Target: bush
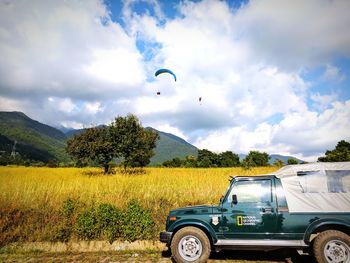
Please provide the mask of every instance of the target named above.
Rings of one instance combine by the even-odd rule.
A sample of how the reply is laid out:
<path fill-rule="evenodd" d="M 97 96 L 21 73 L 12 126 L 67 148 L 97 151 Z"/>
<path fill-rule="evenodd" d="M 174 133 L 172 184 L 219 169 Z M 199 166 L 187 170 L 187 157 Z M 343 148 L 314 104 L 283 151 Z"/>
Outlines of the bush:
<path fill-rule="evenodd" d="M 116 238 L 120 237 L 122 221 L 122 212 L 117 208 L 110 204 L 101 204 L 97 207 L 93 207 L 79 215 L 77 220 L 76 227 L 76 231 L 79 238 L 86 240 L 90 240 L 98 238 L 103 234 L 108 240 L 111 244 Z"/>
<path fill-rule="evenodd" d="M 133 200 L 127 204 L 126 208 L 122 210 L 112 205 L 113 204 L 104 203 L 87 208 L 84 211 L 78 212 L 79 207 L 82 207 L 74 200 L 69 198 L 64 201 L 60 216 L 61 220 L 59 224 L 55 225 L 52 230 L 49 239 L 52 241 L 68 242 L 74 232 L 79 239 L 88 240 L 93 240 L 102 237 L 106 239 L 111 243 L 119 238 L 129 241 L 134 241 L 140 239 L 150 239 L 154 237 L 155 229 L 155 223 L 149 211 L 141 206 L 137 201 Z M 159 209 L 164 209 L 160 205 Z"/>
<path fill-rule="evenodd" d="M 121 220 L 122 218 L 122 212 L 117 208 L 110 204 L 101 204 L 97 209 L 97 220 L 98 228 L 106 237 L 111 244 L 116 238 L 120 236 L 121 231 L 120 226 L 122 222 Z"/>
<path fill-rule="evenodd" d="M 93 208 L 83 212 L 83 213 L 79 215 L 77 221 L 75 229 L 77 234 L 81 239 L 88 240 L 92 240 L 99 237 L 101 232 L 99 228 L 98 229 L 96 210 Z"/>
<path fill-rule="evenodd" d="M 122 236 L 125 240 L 130 241 L 134 241 L 140 239 L 150 239 L 154 237 L 154 230 L 155 224 L 150 212 L 141 206 L 136 200 L 131 200 L 128 204 L 125 212 L 124 213 L 122 229 Z"/>

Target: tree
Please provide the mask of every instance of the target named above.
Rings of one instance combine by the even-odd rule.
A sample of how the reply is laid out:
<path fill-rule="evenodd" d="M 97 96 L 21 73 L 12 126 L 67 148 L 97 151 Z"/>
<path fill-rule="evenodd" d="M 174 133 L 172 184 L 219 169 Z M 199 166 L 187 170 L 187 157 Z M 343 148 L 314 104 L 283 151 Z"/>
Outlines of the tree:
<path fill-rule="evenodd" d="M 251 167 L 264 166 L 268 166 L 269 164 L 269 160 L 270 158 L 268 154 L 264 152 L 262 153 L 258 151 L 250 151 L 243 161 L 243 166 L 248 168 Z"/>
<path fill-rule="evenodd" d="M 114 156 L 114 146 L 110 139 L 108 127 L 95 127 L 86 129 L 83 133 L 76 135 L 68 140 L 66 148 L 67 153 L 73 157 L 77 161 L 79 165 L 85 165 L 91 162 L 96 162 L 100 165 L 104 167 L 104 172 L 107 173 L 109 172 L 109 164 L 112 160 Z"/>
<path fill-rule="evenodd" d="M 146 129 L 142 127 L 141 123 L 135 115 L 130 114 L 125 117 L 118 117 L 113 121 L 109 127 L 111 139 L 114 147 L 114 155 L 117 157 L 122 157 L 123 161 L 122 161 L 125 171 L 128 166 L 134 167 L 138 166 L 143 167 L 150 163 L 150 159 L 154 154 L 153 150 L 156 146 L 156 140 L 159 139 L 159 134 L 155 131 L 150 129 Z"/>
<path fill-rule="evenodd" d="M 125 170 L 127 166 L 136 167 L 143 167 L 150 163 L 150 159 L 154 154 L 153 149 L 156 145 L 156 141 L 159 137 L 158 133 L 152 130 L 143 128 L 138 119 L 135 115 L 129 114 L 128 116 L 115 118 L 115 121 L 108 126 L 91 128 L 87 129 L 82 133 L 73 137 L 67 141 L 66 151 L 81 164 L 85 165 L 92 162 L 96 162 L 104 167 L 105 174 L 109 172 L 109 163 L 115 158 L 121 158 Z"/>
<path fill-rule="evenodd" d="M 219 167 L 236 167 L 240 165 L 239 156 L 231 151 L 227 151 L 220 153 L 218 156 L 219 163 Z"/>
<path fill-rule="evenodd" d="M 290 165 L 298 164 L 298 160 L 297 160 L 293 158 L 288 158 L 287 162 L 289 166 Z"/>
<path fill-rule="evenodd" d="M 187 167 L 197 167 L 197 159 L 196 157 L 192 155 L 188 155 L 184 161 L 184 166 Z"/>
<path fill-rule="evenodd" d="M 206 149 L 201 149 L 203 150 L 198 150 L 198 166 L 201 167 L 207 168 L 208 167 L 217 167 L 219 163 L 218 159 L 218 155 Z"/>
<path fill-rule="evenodd" d="M 283 160 L 277 158 L 274 162 L 274 164 L 272 165 L 279 167 L 283 167 L 284 165 L 284 164 Z"/>
<path fill-rule="evenodd" d="M 319 156 L 318 161 L 323 162 L 335 162 L 350 161 L 350 143 L 344 140 L 342 140 L 338 142 L 334 150 L 327 150 L 324 157 L 320 157 Z"/>
<path fill-rule="evenodd" d="M 171 160 L 168 160 L 164 162 L 163 161 L 163 166 L 168 167 L 181 167 L 183 162 L 180 158 L 176 157 Z"/>

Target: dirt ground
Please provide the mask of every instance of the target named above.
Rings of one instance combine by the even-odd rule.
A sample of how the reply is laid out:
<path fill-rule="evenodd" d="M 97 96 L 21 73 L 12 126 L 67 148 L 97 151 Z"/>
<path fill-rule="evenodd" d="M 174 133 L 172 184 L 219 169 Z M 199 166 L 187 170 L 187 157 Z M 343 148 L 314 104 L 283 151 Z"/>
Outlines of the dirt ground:
<path fill-rule="evenodd" d="M 70 262 L 74 263 L 87 262 L 111 263 L 122 262 L 172 262 L 170 255 L 168 251 L 124 251 L 102 252 L 74 252 L 52 253 L 36 251 L 26 252 L 2 251 L 0 254 L 0 262 L 33 262 L 37 263 L 58 262 Z M 277 251 L 268 252 L 254 251 L 222 251 L 218 253 L 212 253 L 208 262 L 218 263 L 219 262 L 244 263 L 283 263 L 315 263 L 315 260 L 310 256 L 302 255 L 301 257 L 296 251 L 290 250 L 281 250 Z"/>

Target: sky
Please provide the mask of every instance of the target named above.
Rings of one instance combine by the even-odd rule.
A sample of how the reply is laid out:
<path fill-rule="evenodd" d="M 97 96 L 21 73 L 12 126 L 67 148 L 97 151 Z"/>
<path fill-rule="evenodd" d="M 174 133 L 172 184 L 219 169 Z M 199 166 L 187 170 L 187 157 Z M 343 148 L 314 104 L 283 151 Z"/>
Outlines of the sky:
<path fill-rule="evenodd" d="M 21 111 L 36 120 L 56 127 L 79 128 L 111 123 L 115 117 L 131 113 L 137 115 L 144 127 L 148 126 L 180 136 L 199 148 L 219 152 L 230 150 L 236 153 L 247 153 L 252 150 L 289 155 L 308 161 L 315 161 L 340 140 L 350 140 L 350 0 L 284 0 L 218 1 L 214 0 L 192 1 L 164 0 L 88 1 L 0 0 L 0 111 Z M 169 74 L 153 75 L 160 68 L 170 69 L 177 75 L 177 81 Z"/>

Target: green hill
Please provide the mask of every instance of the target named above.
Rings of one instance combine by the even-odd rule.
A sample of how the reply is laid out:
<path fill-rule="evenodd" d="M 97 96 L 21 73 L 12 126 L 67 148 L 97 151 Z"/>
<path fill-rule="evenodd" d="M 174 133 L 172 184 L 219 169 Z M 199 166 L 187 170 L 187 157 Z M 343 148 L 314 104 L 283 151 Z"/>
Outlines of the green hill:
<path fill-rule="evenodd" d="M 52 127 L 31 119 L 23 113 L 19 112 L 0 112 L 0 132 L 1 138 L 0 147 L 0 151 L 6 152 L 12 151 L 12 146 L 14 145 L 14 141 L 17 141 L 16 150 L 23 157 L 34 160 L 46 162 L 51 159 L 56 159 L 59 161 L 63 161 L 68 160 L 68 156 L 64 151 L 66 137 L 64 133 Z M 8 144 L 12 145 L 10 148 Z"/>
<path fill-rule="evenodd" d="M 155 151 L 155 155 L 151 159 L 150 165 L 160 164 L 167 160 L 170 160 L 177 157 L 183 159 L 189 155 L 196 156 L 197 158 L 198 153 L 198 149 L 194 146 L 187 142 L 183 139 L 179 137 L 172 134 L 159 131 L 155 130 L 159 133 L 160 137 L 157 143 Z M 152 128 L 148 128 L 148 129 L 156 130 Z"/>

